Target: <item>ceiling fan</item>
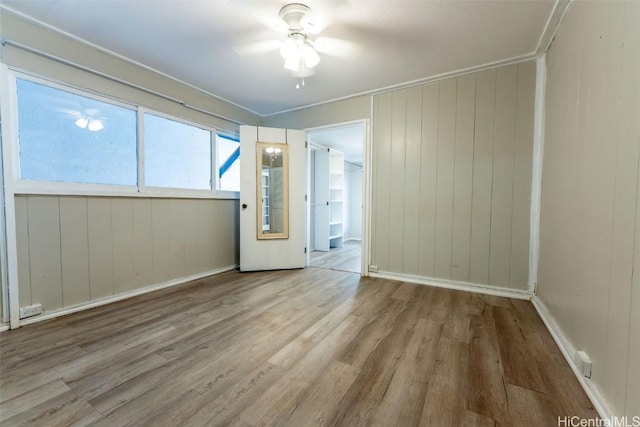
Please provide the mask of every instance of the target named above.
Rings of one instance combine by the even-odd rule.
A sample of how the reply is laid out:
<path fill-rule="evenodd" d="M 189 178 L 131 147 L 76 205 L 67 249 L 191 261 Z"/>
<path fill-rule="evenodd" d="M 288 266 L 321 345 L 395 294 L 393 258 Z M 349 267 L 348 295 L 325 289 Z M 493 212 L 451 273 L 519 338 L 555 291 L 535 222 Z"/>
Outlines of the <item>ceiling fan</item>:
<path fill-rule="evenodd" d="M 285 23 L 287 35 L 284 40 L 270 40 L 239 46 L 234 49 L 241 56 L 268 52 L 278 50 L 284 61 L 284 68 L 290 71 L 295 78 L 304 78 L 314 74 L 313 68 L 320 62 L 320 54 L 335 56 L 346 57 L 355 55 L 359 50 L 356 45 L 350 42 L 334 38 L 324 37 L 312 38 L 313 34 L 317 33 L 320 29 L 310 8 L 302 3 L 290 3 L 281 8 L 279 12 L 279 18 Z"/>

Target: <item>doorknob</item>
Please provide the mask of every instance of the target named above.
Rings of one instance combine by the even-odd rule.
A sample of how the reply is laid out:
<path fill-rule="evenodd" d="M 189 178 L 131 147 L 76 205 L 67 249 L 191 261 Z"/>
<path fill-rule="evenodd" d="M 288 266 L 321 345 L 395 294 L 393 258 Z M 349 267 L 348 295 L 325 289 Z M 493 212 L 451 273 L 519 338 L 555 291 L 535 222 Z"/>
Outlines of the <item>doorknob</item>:
<path fill-rule="evenodd" d="M 245 202 L 244 204 L 243 202 L 242 207 L 243 210 L 247 208 L 247 204 Z"/>

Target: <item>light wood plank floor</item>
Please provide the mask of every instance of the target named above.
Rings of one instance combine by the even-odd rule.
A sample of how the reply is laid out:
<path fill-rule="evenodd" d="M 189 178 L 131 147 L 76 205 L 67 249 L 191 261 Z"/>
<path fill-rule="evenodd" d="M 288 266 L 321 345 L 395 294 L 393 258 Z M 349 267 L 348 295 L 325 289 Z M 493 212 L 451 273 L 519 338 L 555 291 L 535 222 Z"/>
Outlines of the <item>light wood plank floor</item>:
<path fill-rule="evenodd" d="M 361 243 L 358 241 L 354 241 L 350 240 L 345 242 L 342 248 L 332 248 L 329 252 L 315 251 L 311 251 L 310 261 L 310 265 L 314 267 L 327 268 L 337 270 L 357 273 L 361 273 Z"/>
<path fill-rule="evenodd" d="M 596 413 L 530 303 L 378 279 L 363 279 L 351 273 L 314 268 L 302 270 L 253 273 L 228 273 L 0 334 L 0 423 L 4 426 L 23 425 L 173 426 L 248 425 L 433 426 L 487 425 L 556 426 L 558 416 L 596 417 Z"/>

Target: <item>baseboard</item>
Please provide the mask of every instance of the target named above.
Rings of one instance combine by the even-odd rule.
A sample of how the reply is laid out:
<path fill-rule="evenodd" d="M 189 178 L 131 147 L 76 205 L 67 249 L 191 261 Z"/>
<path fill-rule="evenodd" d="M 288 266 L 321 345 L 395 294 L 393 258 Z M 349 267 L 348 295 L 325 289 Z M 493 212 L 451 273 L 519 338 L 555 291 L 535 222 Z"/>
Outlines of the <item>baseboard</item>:
<path fill-rule="evenodd" d="M 512 298 L 526 300 L 530 300 L 532 295 L 528 290 L 521 290 L 505 288 L 479 284 L 441 279 L 387 272 L 377 272 L 379 273 L 368 272 L 371 277 L 388 279 L 423 285 L 477 293 L 488 295 Z"/>
<path fill-rule="evenodd" d="M 9 330 L 9 326 L 10 325 L 2 323 L 4 324 L 0 324 L 0 332 L 6 331 Z"/>
<path fill-rule="evenodd" d="M 89 309 L 119 301 L 166 288 L 178 285 L 235 269 L 238 265 L 232 265 L 220 268 L 168 281 L 112 296 L 104 298 L 49 312 L 42 315 L 20 320 L 20 326 L 24 326 Z"/>
<path fill-rule="evenodd" d="M 602 419 L 607 420 L 612 420 L 616 415 L 594 382 L 583 376 L 575 362 L 575 356 L 576 350 L 568 339 L 564 334 L 544 304 L 538 297 L 534 295 L 531 300 L 539 315 L 555 341 L 584 390 L 596 410 Z"/>

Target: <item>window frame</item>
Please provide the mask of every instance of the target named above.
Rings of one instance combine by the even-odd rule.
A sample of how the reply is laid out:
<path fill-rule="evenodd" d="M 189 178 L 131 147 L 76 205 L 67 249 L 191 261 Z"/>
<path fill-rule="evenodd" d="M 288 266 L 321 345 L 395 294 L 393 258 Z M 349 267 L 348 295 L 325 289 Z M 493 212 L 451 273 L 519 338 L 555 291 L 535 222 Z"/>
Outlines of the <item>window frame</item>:
<path fill-rule="evenodd" d="M 239 191 L 220 190 L 222 176 L 220 175 L 219 170 L 217 163 L 218 147 L 215 141 L 218 135 L 223 138 L 230 139 L 238 142 L 238 149 L 240 146 L 240 141 L 239 134 L 235 134 L 231 132 L 219 130 L 212 135 L 212 147 L 215 152 L 212 153 L 213 157 L 212 159 L 214 163 L 212 165 L 215 183 L 215 188 L 218 192 L 231 193 L 237 193 L 239 198 Z M 240 156 L 235 160 L 240 162 Z"/>
<path fill-rule="evenodd" d="M 8 68 L 8 83 L 5 94 L 7 95 L 10 107 L 9 114 L 6 115 L 10 138 L 2 144 L 4 158 L 9 160 L 4 164 L 10 166 L 5 173 L 11 180 L 5 180 L 5 186 L 9 186 L 12 194 L 37 195 L 69 195 L 125 197 L 191 198 L 226 199 L 239 199 L 239 192 L 218 190 L 219 181 L 215 155 L 217 151 L 216 140 L 217 133 L 238 139 L 239 133 L 217 128 L 213 126 L 178 117 L 137 104 L 112 97 L 66 83 L 55 81 Z M 17 83 L 18 79 L 27 81 L 134 111 L 136 115 L 137 130 L 136 128 L 137 185 L 120 185 L 32 180 L 21 179 Z M 212 189 L 195 189 L 151 187 L 145 185 L 144 132 L 144 117 L 145 113 L 199 128 L 210 132 L 211 165 L 210 169 Z"/>

